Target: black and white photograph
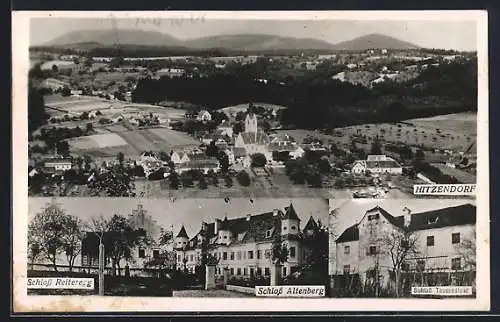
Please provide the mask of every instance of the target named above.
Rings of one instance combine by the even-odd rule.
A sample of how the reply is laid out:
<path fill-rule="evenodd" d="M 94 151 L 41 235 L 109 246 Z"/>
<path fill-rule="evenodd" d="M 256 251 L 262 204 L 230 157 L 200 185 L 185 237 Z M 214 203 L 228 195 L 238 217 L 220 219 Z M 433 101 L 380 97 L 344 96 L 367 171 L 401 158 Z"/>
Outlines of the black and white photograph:
<path fill-rule="evenodd" d="M 288 11 L 63 11 L 13 12 L 13 157 L 12 266 L 13 312 L 236 312 L 375 311 L 488 310 L 490 304 L 489 237 L 488 44 L 487 11 Z"/>
<path fill-rule="evenodd" d="M 304 285 L 328 285 L 328 199 L 259 199 L 251 202 L 247 199 L 187 199 L 172 201 L 167 199 L 103 198 L 31 198 L 29 204 L 28 249 L 28 278 L 47 277 L 94 278 L 96 287 L 92 290 L 38 289 L 28 289 L 28 294 L 41 295 L 87 295 L 187 297 L 255 297 L 255 286 Z M 98 286 L 100 273 L 103 277 L 104 284 Z M 99 259 L 104 264 L 100 268 Z"/>
<path fill-rule="evenodd" d="M 432 298 L 435 294 L 412 294 L 415 287 L 465 286 L 471 288 L 469 297 L 474 297 L 476 292 L 476 208 L 475 201 L 454 199 L 429 201 L 424 199 L 374 200 L 336 200 L 330 200 L 330 241 L 329 272 L 331 279 L 333 296 L 338 297 L 409 298 L 413 297 Z M 437 294 L 446 299 L 447 294 Z"/>
<path fill-rule="evenodd" d="M 477 164 L 477 127 L 478 93 L 477 20 L 344 20 L 244 19 L 219 19 L 195 14 L 181 19 L 158 19 L 123 18 L 111 15 L 98 18 L 43 17 L 30 19 L 28 115 L 29 127 L 29 194 L 34 196 L 169 197 L 259 197 L 412 198 L 414 184 L 475 184 Z"/>

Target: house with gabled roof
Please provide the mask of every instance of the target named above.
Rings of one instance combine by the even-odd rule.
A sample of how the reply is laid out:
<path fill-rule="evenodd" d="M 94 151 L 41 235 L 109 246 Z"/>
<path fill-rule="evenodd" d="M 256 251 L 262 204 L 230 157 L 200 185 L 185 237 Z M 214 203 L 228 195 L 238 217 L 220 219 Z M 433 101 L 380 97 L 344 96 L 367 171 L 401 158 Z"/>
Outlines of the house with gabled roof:
<path fill-rule="evenodd" d="M 367 210 L 360 221 L 344 230 L 335 241 L 335 270 L 334 275 L 359 274 L 364 281 L 372 273 L 376 264 L 383 279 L 387 282 L 393 271 L 393 261 L 394 253 L 389 248 L 386 236 L 391 235 L 393 231 L 405 232 L 409 235 L 414 236 L 414 252 L 405 259 L 401 266 L 402 272 L 419 272 L 426 274 L 438 272 L 442 273 L 475 272 L 475 265 L 470 265 L 476 258 L 465 258 L 464 249 L 466 244 L 475 248 L 476 207 L 470 203 L 457 206 L 444 208 L 418 213 L 413 213 L 406 207 L 402 209 L 402 214 L 391 214 L 379 206 Z"/>
<path fill-rule="evenodd" d="M 214 257 L 218 259 L 218 263 L 216 267 L 216 275 L 222 275 L 225 268 L 229 269 L 229 276 L 242 278 L 254 276 L 269 276 L 272 263 L 272 242 L 278 238 L 287 245 L 289 252 L 288 260 L 283 265 L 283 277 L 294 273 L 304 262 L 311 250 L 306 245 L 307 239 L 314 236 L 318 231 L 319 227 L 317 222 L 311 217 L 303 229 L 300 228 L 300 219 L 291 203 L 287 207 L 259 214 L 244 216 L 230 219 L 226 216 L 222 219 L 217 219 L 211 223 L 202 223 L 199 232 L 190 238 L 187 235 L 183 225 L 176 238 L 174 247 L 177 253 L 177 269 L 195 272 L 195 268 L 200 264 L 202 239 L 206 238 L 208 245 L 208 252 Z"/>

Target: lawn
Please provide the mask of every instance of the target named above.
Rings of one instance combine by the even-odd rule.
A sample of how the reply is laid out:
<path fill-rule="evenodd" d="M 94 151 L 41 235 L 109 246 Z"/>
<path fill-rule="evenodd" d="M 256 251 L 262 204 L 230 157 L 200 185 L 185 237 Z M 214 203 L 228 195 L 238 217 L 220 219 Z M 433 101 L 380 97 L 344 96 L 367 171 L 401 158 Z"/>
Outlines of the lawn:
<path fill-rule="evenodd" d="M 127 142 L 123 138 L 118 135 L 114 133 L 108 133 L 104 134 L 99 134 L 74 138 L 70 140 L 70 145 L 74 148 L 80 150 L 101 149 L 105 149 L 110 147 L 114 147 L 127 145 Z"/>

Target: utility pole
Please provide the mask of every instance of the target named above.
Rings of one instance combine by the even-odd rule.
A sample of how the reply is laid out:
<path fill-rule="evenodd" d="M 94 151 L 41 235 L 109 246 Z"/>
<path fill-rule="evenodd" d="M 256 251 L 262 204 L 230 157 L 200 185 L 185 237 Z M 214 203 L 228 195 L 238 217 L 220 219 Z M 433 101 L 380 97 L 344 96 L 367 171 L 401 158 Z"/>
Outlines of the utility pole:
<path fill-rule="evenodd" d="M 99 294 L 100 296 L 104 296 L 104 278 L 105 258 L 105 250 L 104 245 L 102 241 L 102 237 L 100 238 L 99 251 Z"/>

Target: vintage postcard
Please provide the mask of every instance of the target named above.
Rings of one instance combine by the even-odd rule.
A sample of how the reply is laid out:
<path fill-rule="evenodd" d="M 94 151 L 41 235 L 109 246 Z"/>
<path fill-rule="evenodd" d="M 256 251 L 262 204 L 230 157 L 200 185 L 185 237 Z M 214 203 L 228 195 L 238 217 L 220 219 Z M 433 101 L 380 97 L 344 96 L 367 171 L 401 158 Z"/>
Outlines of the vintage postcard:
<path fill-rule="evenodd" d="M 15 312 L 182 311 L 236 311 L 487 310 L 489 306 L 489 212 L 487 11 L 439 11 L 205 12 L 201 11 L 143 12 L 13 12 L 13 304 Z"/>

